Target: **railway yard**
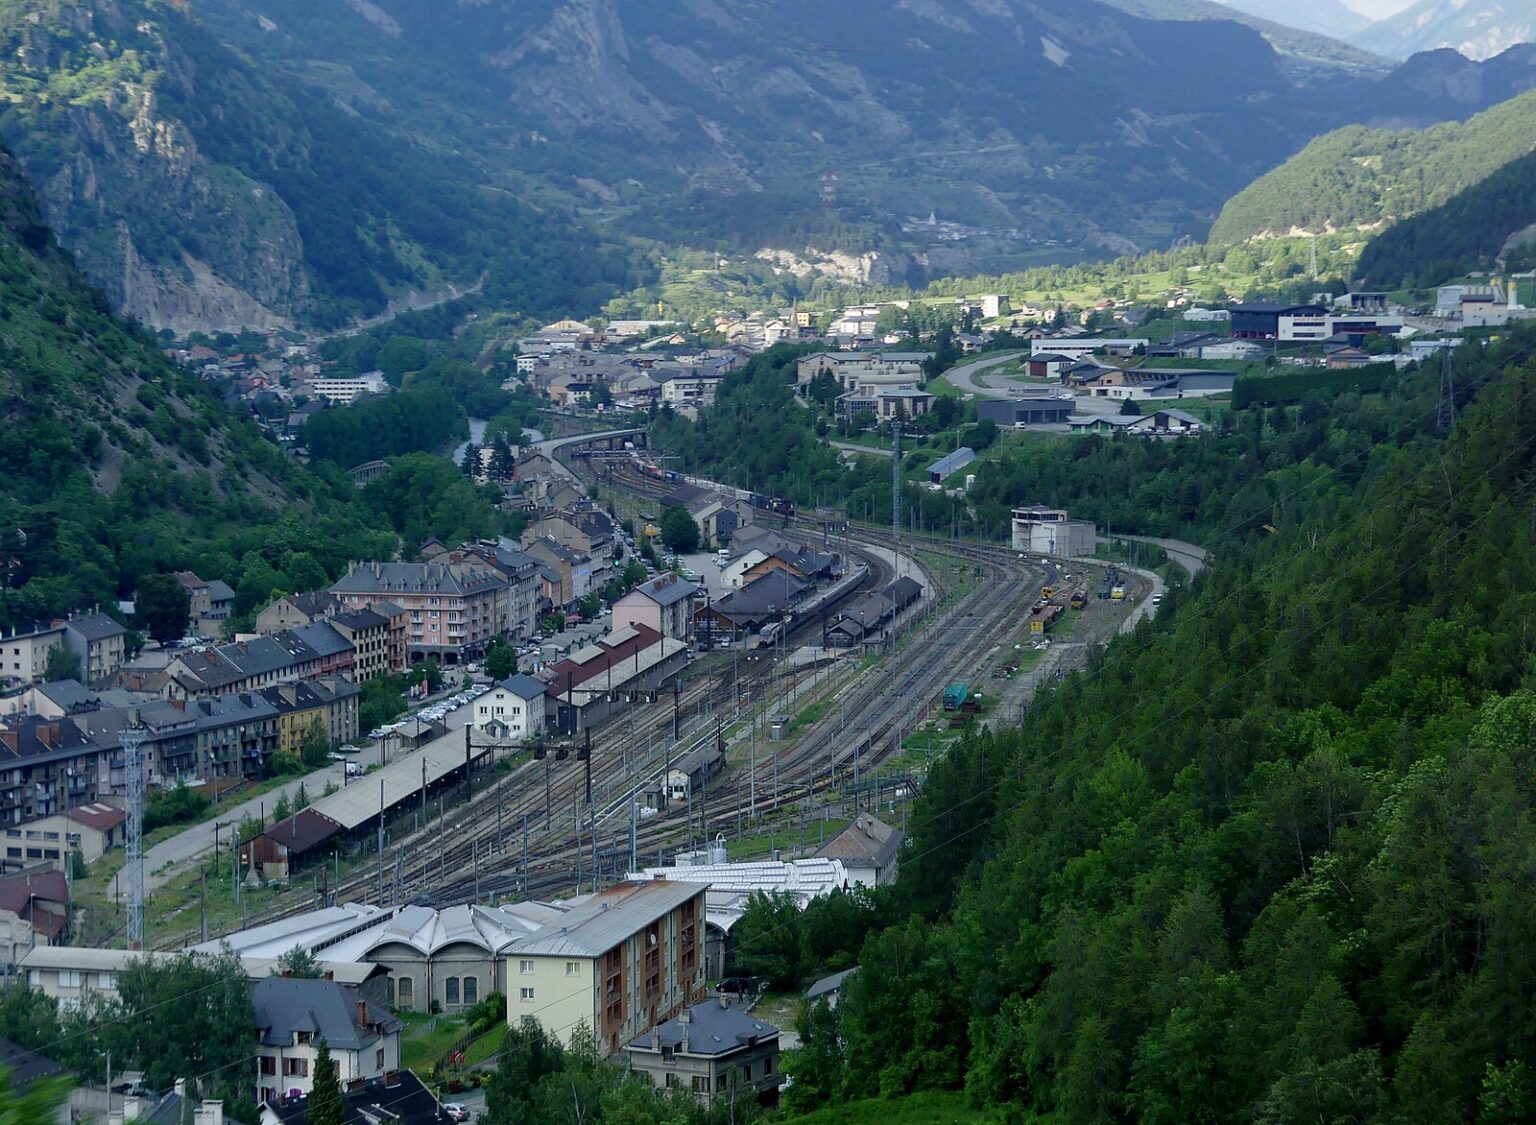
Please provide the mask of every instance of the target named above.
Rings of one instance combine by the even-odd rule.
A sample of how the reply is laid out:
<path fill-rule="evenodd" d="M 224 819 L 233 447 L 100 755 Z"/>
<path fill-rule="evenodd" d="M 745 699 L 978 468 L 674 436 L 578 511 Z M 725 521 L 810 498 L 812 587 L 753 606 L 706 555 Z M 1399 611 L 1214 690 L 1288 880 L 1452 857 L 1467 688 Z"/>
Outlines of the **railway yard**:
<path fill-rule="evenodd" d="M 667 689 L 537 756 L 527 748 L 483 747 L 481 733 L 466 727 L 465 748 L 500 760 L 452 786 L 397 810 L 378 833 L 295 880 L 241 923 L 276 920 L 328 902 L 412 902 L 434 906 L 522 897 L 548 898 L 605 885 L 639 864 L 711 842 L 719 833 L 738 840 L 799 818 L 851 815 L 852 808 L 904 802 L 920 787 L 922 769 L 903 754 L 903 741 L 922 725 L 943 727 L 939 699 L 954 680 L 985 684 L 998 718 L 1018 713 L 1037 686 L 1083 662 L 1091 646 L 1106 642 L 1149 586 L 1132 575 L 1122 601 L 1095 600 L 1088 569 L 1067 579 L 1056 565 L 1003 548 L 916 535 L 903 538 L 904 571 L 916 568 L 925 596 L 895 621 L 885 654 L 829 656 L 818 646 L 826 615 L 795 621 L 779 646 L 702 654 Z M 670 766 L 696 750 L 724 750 L 724 768 L 699 792 L 649 809 L 641 803 Z M 866 569 L 855 593 L 878 589 L 894 577 L 890 534 L 853 526 L 838 529 L 836 544 Z M 1044 587 L 1051 587 L 1065 619 L 1071 589 L 1088 588 L 1088 608 L 1071 610 L 1069 637 L 1045 645 L 1032 631 Z M 625 465 L 608 462 L 600 468 L 603 485 L 642 502 L 652 502 L 666 487 Z M 792 537 L 815 543 L 828 533 L 821 523 L 769 512 L 762 518 Z M 175 948 L 198 935 L 195 906 L 155 936 L 159 948 Z M 770 718 L 791 715 L 797 707 L 803 720 L 783 739 L 766 738 Z"/>

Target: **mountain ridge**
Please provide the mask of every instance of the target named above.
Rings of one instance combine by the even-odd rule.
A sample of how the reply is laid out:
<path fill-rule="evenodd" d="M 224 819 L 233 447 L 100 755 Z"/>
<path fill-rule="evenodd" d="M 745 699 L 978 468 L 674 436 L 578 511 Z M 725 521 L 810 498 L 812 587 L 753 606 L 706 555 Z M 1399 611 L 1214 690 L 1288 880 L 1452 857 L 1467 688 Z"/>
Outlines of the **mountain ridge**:
<path fill-rule="evenodd" d="M 1419 0 L 1408 8 L 1349 35 L 1348 41 L 1359 47 L 1392 57 L 1405 58 L 1422 51 L 1448 47 L 1476 60 L 1490 58 L 1516 45 L 1536 41 L 1536 11 L 1524 0 Z"/>
<path fill-rule="evenodd" d="M 1461 122 L 1447 122 L 1422 131 L 1373 129 L 1353 125 L 1317 138 L 1295 156 L 1231 198 L 1210 231 L 1212 242 L 1228 244 L 1268 234 L 1323 233 L 1352 228 L 1366 229 L 1392 223 L 1442 203 L 1536 147 L 1536 92 L 1529 92 Z"/>

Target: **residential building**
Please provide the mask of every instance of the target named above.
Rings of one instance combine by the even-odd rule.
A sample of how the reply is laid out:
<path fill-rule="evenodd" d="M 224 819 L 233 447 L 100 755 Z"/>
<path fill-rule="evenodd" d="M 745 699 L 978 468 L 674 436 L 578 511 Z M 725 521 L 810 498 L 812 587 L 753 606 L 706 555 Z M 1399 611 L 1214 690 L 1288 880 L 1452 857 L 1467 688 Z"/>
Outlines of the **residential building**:
<path fill-rule="evenodd" d="M 507 584 L 488 569 L 421 563 L 380 563 L 355 564 L 330 588 L 349 609 L 369 608 L 386 601 L 402 607 L 409 615 L 408 654 L 412 661 L 435 657 L 442 664 L 459 664 L 484 648 L 490 639 L 500 633 L 504 626 Z"/>
<path fill-rule="evenodd" d="M 1012 515 L 1012 544 L 1013 550 L 1061 558 L 1090 557 L 1095 553 L 1097 545 L 1095 525 L 1090 521 L 1070 519 L 1067 511 L 1038 505 L 1013 509 Z"/>
<path fill-rule="evenodd" d="M 57 814 L 24 824 L 8 827 L 4 831 L 4 856 L 0 863 L 0 871 L 8 872 L 41 868 L 63 871 L 71 853 L 77 853 L 87 865 L 94 863 L 107 851 L 123 842 L 127 815 L 122 809 L 98 802 L 63 809 Z"/>
<path fill-rule="evenodd" d="M 593 896 L 507 950 L 507 1019 L 511 1026 L 530 1014 L 553 1036 L 566 1043 L 583 1024 L 594 1034 L 598 1052 L 605 1057 L 701 1000 L 704 994 L 703 933 L 706 891 L 703 886 L 662 881 L 621 882 Z"/>
<path fill-rule="evenodd" d="M 447 1119 L 438 1097 L 410 1070 L 392 1072 L 345 1087 L 342 1092 L 342 1125 L 439 1125 Z M 281 1099 L 261 1106 L 260 1125 L 311 1125 L 311 1104 L 307 1097 Z M 191 1125 L 205 1125 L 202 1120 L 195 1119 Z M 224 1125 L 221 1121 L 206 1125 Z"/>
<path fill-rule="evenodd" d="M 324 622 L 349 645 L 351 650 L 351 676 L 360 684 L 391 672 L 389 644 L 390 619 L 372 609 L 340 611 Z"/>
<path fill-rule="evenodd" d="M 764 1022 L 724 997 L 687 1008 L 626 1045 L 630 1069 L 660 1088 L 689 1090 L 705 1105 L 736 1098 L 776 1105 L 781 1078 L 779 1028 Z"/>
<path fill-rule="evenodd" d="M 350 639 L 334 626 L 334 621 L 320 621 L 288 631 L 287 635 L 291 635 L 307 646 L 315 653 L 317 660 L 314 674 L 321 676 L 343 675 L 355 679 L 355 649 Z M 379 640 L 382 644 L 383 634 L 381 629 Z"/>
<path fill-rule="evenodd" d="M 0 975 L 14 975 L 23 957 L 34 947 L 58 945 L 66 940 L 69 928 L 69 889 L 65 875 L 59 871 L 40 872 L 0 876 Z"/>
<path fill-rule="evenodd" d="M 642 623 L 662 635 L 685 640 L 692 636 L 693 601 L 701 594 L 700 587 L 668 572 L 639 585 L 614 603 L 612 610 L 612 628 L 616 630 Z"/>
<path fill-rule="evenodd" d="M 45 628 L 0 638 L 0 676 L 32 684 L 44 679 L 49 651 L 55 647 L 68 648 L 67 635 L 62 623 Z"/>
<path fill-rule="evenodd" d="M 103 613 L 95 612 L 69 618 L 64 624 L 65 644 L 80 659 L 81 677 L 85 683 L 98 684 L 112 676 L 123 664 L 126 657 L 127 629 L 117 621 Z"/>
<path fill-rule="evenodd" d="M 355 683 L 340 677 L 325 677 L 274 686 L 259 692 L 261 698 L 271 705 L 277 714 L 278 751 L 287 754 L 300 754 L 305 739 L 317 724 L 332 747 L 353 741 L 358 736 L 358 708 L 362 689 Z"/>
<path fill-rule="evenodd" d="M 278 599 L 259 613 L 255 620 L 256 632 L 266 634 L 290 629 L 328 618 L 342 608 L 340 599 L 326 591 L 287 595 Z"/>
<path fill-rule="evenodd" d="M 864 886 L 887 885 L 895 880 L 897 861 L 903 837 L 901 832 L 867 813 L 860 813 L 847 827 L 816 853 L 819 857 L 839 860 L 853 883 Z"/>
<path fill-rule="evenodd" d="M 369 1003 L 351 988 L 333 981 L 271 977 L 257 982 L 251 992 L 256 1031 L 255 1088 L 257 1101 L 266 1103 L 311 1092 L 319 1043 L 326 1043 L 343 1089 L 357 1081 L 380 1078 L 400 1068 L 400 1032 L 404 1025 L 399 1019 Z"/>
<path fill-rule="evenodd" d="M 593 588 L 595 575 L 605 574 L 592 557 L 581 551 L 563 545 L 548 536 L 541 536 L 526 544 L 525 551 L 532 558 L 548 567 L 560 576 L 559 588 L 554 604 L 558 607 L 563 607 L 586 596 Z"/>
<path fill-rule="evenodd" d="M 180 571 L 173 575 L 187 591 L 189 598 L 189 612 L 193 629 L 198 633 L 216 637 L 224 636 L 224 626 L 231 614 L 236 594 L 227 584 L 219 580 L 206 582 L 190 571 Z"/>
<path fill-rule="evenodd" d="M 538 738 L 544 733 L 547 705 L 546 685 L 530 676 L 518 674 L 501 681 L 474 702 L 474 723 L 476 728 L 502 739 L 520 742 Z"/>
<path fill-rule="evenodd" d="M 661 384 L 661 401 L 676 407 L 685 406 L 700 407 L 714 404 L 724 375 L 714 371 L 698 372 L 678 370 L 659 372 L 653 375 Z"/>
<path fill-rule="evenodd" d="M 177 655 L 166 668 L 170 681 L 167 692 L 174 698 L 198 699 L 220 694 L 255 691 L 274 684 L 289 682 L 319 674 L 322 657 L 291 630 L 275 634 Z"/>

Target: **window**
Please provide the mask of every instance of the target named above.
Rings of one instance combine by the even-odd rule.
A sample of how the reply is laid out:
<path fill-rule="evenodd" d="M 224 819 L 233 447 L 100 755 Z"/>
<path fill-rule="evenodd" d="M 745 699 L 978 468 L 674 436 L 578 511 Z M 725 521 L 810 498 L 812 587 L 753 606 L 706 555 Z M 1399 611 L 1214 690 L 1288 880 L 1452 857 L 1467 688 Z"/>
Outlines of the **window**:
<path fill-rule="evenodd" d="M 752 1064 L 749 1062 L 743 1066 L 743 1076 L 746 1081 L 750 1082 L 752 1077 Z"/>
<path fill-rule="evenodd" d="M 385 1052 L 384 1048 L 379 1048 L 376 1053 L 375 1069 L 383 1070 L 385 1065 Z"/>
<path fill-rule="evenodd" d="M 404 1007 L 413 1005 L 413 1000 L 414 983 L 411 977 L 400 977 L 397 983 L 398 1005 Z"/>
<path fill-rule="evenodd" d="M 708 1093 L 710 1090 L 710 1078 L 707 1076 L 694 1076 L 692 1080 L 692 1086 L 694 1091 L 700 1093 Z"/>
<path fill-rule="evenodd" d="M 262 1056 L 260 1060 L 260 1073 L 263 1075 L 276 1075 L 276 1059 L 270 1056 Z"/>
<path fill-rule="evenodd" d="M 59 987 L 64 988 L 78 988 L 82 986 L 83 982 L 83 978 L 81 972 L 70 970 L 61 970 L 59 973 Z"/>
<path fill-rule="evenodd" d="M 565 972 L 567 976 L 576 976 L 580 974 L 580 962 L 576 961 L 567 961 L 565 964 Z"/>
<path fill-rule="evenodd" d="M 309 1074 L 309 1060 L 305 1058 L 284 1058 L 283 1063 L 283 1073 L 285 1077 L 307 1078 Z"/>
<path fill-rule="evenodd" d="M 474 977 L 464 977 L 462 983 L 463 1001 L 465 1005 L 474 1005 L 478 999 L 478 979 Z"/>
<path fill-rule="evenodd" d="M 98 987 L 103 991 L 116 991 L 116 974 L 109 972 L 103 972 L 98 974 Z"/>
<path fill-rule="evenodd" d="M 308 1031 L 300 1031 L 296 1033 L 296 1043 L 302 1045 L 310 1043 L 312 1038 L 312 1032 Z"/>
<path fill-rule="evenodd" d="M 525 987 L 519 989 L 519 998 L 521 1002 L 527 1003 L 534 1001 L 534 989 L 530 987 Z"/>
<path fill-rule="evenodd" d="M 534 971 L 534 960 L 524 959 L 519 961 L 519 972 L 522 974 L 532 974 Z"/>
<path fill-rule="evenodd" d="M 770 1056 L 764 1060 L 764 1066 L 763 1073 L 764 1077 L 772 1075 L 774 1067 L 774 1059 Z"/>
<path fill-rule="evenodd" d="M 448 977 L 445 982 L 445 999 L 446 1003 L 455 1005 L 459 1003 L 459 978 L 455 977 Z"/>

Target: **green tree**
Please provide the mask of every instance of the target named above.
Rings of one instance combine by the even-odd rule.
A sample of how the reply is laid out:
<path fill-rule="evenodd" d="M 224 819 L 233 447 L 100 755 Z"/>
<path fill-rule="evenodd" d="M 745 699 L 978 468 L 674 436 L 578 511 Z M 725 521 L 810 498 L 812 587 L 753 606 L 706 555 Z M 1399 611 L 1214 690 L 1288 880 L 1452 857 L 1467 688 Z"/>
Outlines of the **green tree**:
<path fill-rule="evenodd" d="M 793 895 L 777 892 L 753 892 L 742 915 L 733 927 L 732 968 L 736 974 L 764 979 L 774 988 L 794 988 L 799 982 L 804 961 L 803 918 Z"/>
<path fill-rule="evenodd" d="M 494 682 L 500 682 L 517 672 L 517 657 L 516 650 L 502 639 L 494 638 L 487 647 L 484 663 L 485 672 Z"/>
<path fill-rule="evenodd" d="M 686 509 L 680 506 L 674 506 L 667 509 L 662 517 L 660 525 L 661 536 L 664 544 L 676 553 L 690 553 L 698 549 L 700 538 L 700 532 L 697 524 Z"/>
<path fill-rule="evenodd" d="M 69 1093 L 69 1083 L 63 1079 L 51 1079 L 36 1081 L 28 1086 L 25 1093 L 18 1095 L 13 1091 L 10 1070 L 0 1065 L 0 1125 L 34 1125 L 56 1121 Z"/>
<path fill-rule="evenodd" d="M 323 975 L 319 963 L 309 950 L 300 945 L 296 945 L 291 949 L 277 958 L 275 967 L 278 975 L 298 979 L 320 979 Z"/>
<path fill-rule="evenodd" d="M 11 982 L 0 986 L 0 1034 L 24 1049 L 38 1051 L 42 1050 L 60 1038 L 57 1001 L 30 987 L 23 978 L 14 978 Z"/>
<path fill-rule="evenodd" d="M 327 764 L 333 745 L 323 720 L 317 717 L 311 723 L 304 735 L 300 747 L 300 757 L 304 766 L 309 769 L 317 769 Z"/>
<path fill-rule="evenodd" d="M 52 682 L 69 679 L 80 680 L 83 674 L 80 656 L 61 642 L 49 648 L 46 658 L 44 674 L 45 681 Z"/>
<path fill-rule="evenodd" d="M 314 1063 L 313 1082 L 308 1104 L 308 1121 L 313 1125 L 343 1125 L 345 1114 L 344 1104 L 336 1067 L 326 1040 L 320 1039 Z"/>
<path fill-rule="evenodd" d="M 145 632 L 162 644 L 182 637 L 187 633 L 190 621 L 190 596 L 185 587 L 171 574 L 157 573 L 146 575 L 140 579 L 135 597 L 135 616 Z"/>

